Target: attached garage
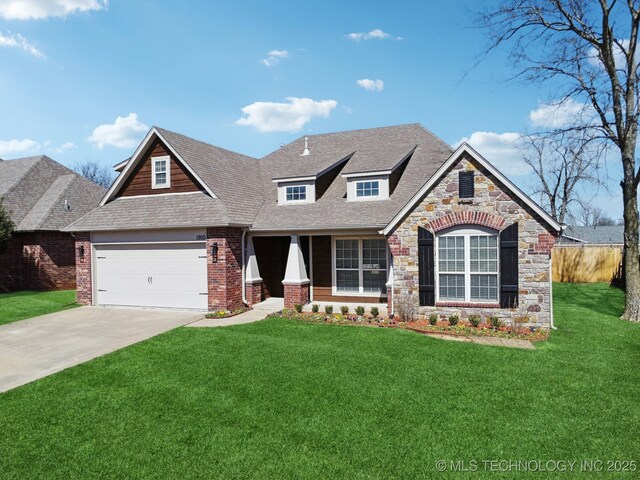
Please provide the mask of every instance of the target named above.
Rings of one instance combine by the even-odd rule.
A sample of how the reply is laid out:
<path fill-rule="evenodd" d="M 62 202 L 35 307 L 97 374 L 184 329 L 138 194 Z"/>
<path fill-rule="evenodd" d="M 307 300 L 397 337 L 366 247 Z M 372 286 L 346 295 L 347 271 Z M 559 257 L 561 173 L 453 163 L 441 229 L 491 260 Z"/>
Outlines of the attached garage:
<path fill-rule="evenodd" d="M 206 245 L 204 241 L 186 240 L 186 238 L 201 238 L 199 233 L 189 232 L 178 232 L 181 241 L 175 240 L 176 234 L 159 235 L 153 233 L 145 234 L 117 234 L 96 236 L 93 246 L 95 305 L 110 305 L 191 309 L 208 310 L 207 264 Z M 165 237 L 173 240 L 158 241 L 157 239 Z"/>

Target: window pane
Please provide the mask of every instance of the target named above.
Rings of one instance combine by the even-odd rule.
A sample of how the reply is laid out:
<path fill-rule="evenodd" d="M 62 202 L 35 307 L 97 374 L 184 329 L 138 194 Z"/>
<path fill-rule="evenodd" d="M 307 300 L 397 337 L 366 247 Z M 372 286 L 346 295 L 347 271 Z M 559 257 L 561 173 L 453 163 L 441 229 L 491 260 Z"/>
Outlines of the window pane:
<path fill-rule="evenodd" d="M 464 237 L 460 236 L 445 236 L 439 238 L 438 243 L 439 269 L 446 272 L 464 272 Z"/>
<path fill-rule="evenodd" d="M 341 291 L 352 291 L 357 292 L 359 289 L 359 275 L 357 270 L 337 270 L 336 273 L 337 289 Z"/>
<path fill-rule="evenodd" d="M 357 269 L 359 268 L 358 261 L 358 240 L 336 240 L 336 268 Z"/>
<path fill-rule="evenodd" d="M 377 270 L 369 271 L 365 270 L 363 272 L 364 292 L 379 292 L 386 293 L 386 270 Z"/>
<path fill-rule="evenodd" d="M 497 236 L 470 236 L 470 272 L 497 272 Z"/>
<path fill-rule="evenodd" d="M 156 173 L 156 185 L 162 185 L 166 184 L 166 173 Z"/>
<path fill-rule="evenodd" d="M 293 201 L 306 200 L 306 186 L 291 186 L 286 188 L 286 197 L 287 201 Z"/>
<path fill-rule="evenodd" d="M 386 240 L 382 239 L 365 239 L 363 242 L 363 269 L 387 269 L 387 261 Z"/>
<path fill-rule="evenodd" d="M 497 275 L 493 274 L 489 275 L 471 275 L 471 300 L 490 301 L 497 301 Z"/>
<path fill-rule="evenodd" d="M 443 300 L 465 300 L 464 275 L 439 274 L 439 298 Z"/>
<path fill-rule="evenodd" d="M 379 181 L 364 181 L 362 182 L 356 182 L 356 197 L 364 197 L 379 196 Z"/>

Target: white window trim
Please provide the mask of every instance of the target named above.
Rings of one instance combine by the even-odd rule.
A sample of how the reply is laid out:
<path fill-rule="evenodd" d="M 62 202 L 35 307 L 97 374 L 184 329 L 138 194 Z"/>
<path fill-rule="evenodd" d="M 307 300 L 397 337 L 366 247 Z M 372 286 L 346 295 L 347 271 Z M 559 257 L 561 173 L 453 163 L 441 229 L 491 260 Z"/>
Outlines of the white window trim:
<path fill-rule="evenodd" d="M 463 225 L 450 228 L 437 233 L 435 237 L 434 252 L 434 274 L 435 301 L 445 303 L 463 303 L 471 306 L 475 304 L 481 305 L 489 303 L 494 304 L 500 303 L 500 239 L 498 231 L 484 227 L 478 226 L 467 226 Z M 471 300 L 471 291 L 470 248 L 470 243 L 469 236 L 497 236 L 497 270 L 495 274 L 497 275 L 497 298 L 494 300 Z M 439 240 L 445 236 L 464 236 L 465 268 L 463 274 L 465 278 L 465 299 L 440 299 L 439 278 L 440 280 L 439 261 Z M 494 274 L 494 272 L 486 272 L 486 274 Z M 475 272 L 481 274 L 481 272 Z"/>
<path fill-rule="evenodd" d="M 381 198 L 381 180 L 377 179 L 372 180 L 359 180 L 355 181 L 355 198 L 360 201 L 365 200 L 376 200 Z M 378 193 L 377 195 L 368 195 L 358 196 L 358 186 L 365 183 L 377 183 L 377 187 Z"/>
<path fill-rule="evenodd" d="M 332 295 L 337 296 L 348 296 L 368 298 L 386 298 L 388 294 L 381 291 L 375 292 L 364 292 L 362 247 L 362 241 L 368 239 L 373 239 L 382 240 L 386 237 L 374 236 L 332 236 Z M 359 288 L 358 292 L 350 291 L 342 291 L 337 289 L 336 248 L 336 240 L 358 240 L 358 256 Z M 391 258 L 388 246 L 386 244 L 386 255 L 385 284 L 387 283 L 389 268 L 389 264 Z"/>
<path fill-rule="evenodd" d="M 288 185 L 284 186 L 284 190 L 285 202 L 288 204 L 305 203 L 309 203 L 308 197 L 309 191 L 309 190 L 306 185 L 302 184 L 303 185 Z M 290 200 L 286 197 L 288 197 L 288 192 L 286 191 L 290 188 L 300 188 L 304 189 L 305 198 L 303 199 L 294 200 Z"/>
<path fill-rule="evenodd" d="M 152 189 L 161 189 L 170 188 L 171 183 L 170 166 L 170 156 L 159 156 L 157 157 L 151 157 L 152 165 Z M 156 164 L 160 161 L 165 161 L 166 169 L 166 184 L 162 184 L 160 185 L 156 184 Z"/>

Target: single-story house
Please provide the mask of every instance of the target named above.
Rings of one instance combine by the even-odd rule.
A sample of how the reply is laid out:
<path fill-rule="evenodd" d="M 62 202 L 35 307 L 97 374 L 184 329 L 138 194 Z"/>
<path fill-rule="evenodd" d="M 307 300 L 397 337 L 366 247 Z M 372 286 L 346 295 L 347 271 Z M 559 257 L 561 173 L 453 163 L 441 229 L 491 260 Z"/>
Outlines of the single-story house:
<path fill-rule="evenodd" d="M 268 297 L 283 297 L 286 308 L 314 301 L 373 303 L 387 303 L 390 312 L 399 298 L 413 302 L 421 313 L 475 312 L 506 317 L 514 306 L 528 311 L 534 324 L 551 325 L 550 253 L 561 226 L 496 168 L 465 142 L 455 150 L 419 124 L 413 124 L 315 135 L 300 138 L 259 160 L 153 126 L 130 159 L 117 166 L 121 173 L 96 209 L 66 228 L 76 234 L 78 301 L 85 304 L 169 307 L 208 310 L 232 310 L 245 304 L 252 305 Z"/>
<path fill-rule="evenodd" d="M 556 245 L 559 246 L 572 246 L 579 247 L 587 245 L 597 245 L 623 248 L 624 244 L 624 225 L 615 225 L 613 226 L 566 226 L 562 234 L 558 239 Z"/>
<path fill-rule="evenodd" d="M 76 285 L 75 260 L 75 239 L 71 233 L 61 230 L 96 207 L 105 193 L 105 189 L 81 176 L 46 156 L 35 156 L 10 160 L 0 160 L 0 196 L 4 206 L 15 226 L 15 231 L 0 259 L 0 291 L 23 289 L 50 290 L 61 289 L 74 289 Z"/>

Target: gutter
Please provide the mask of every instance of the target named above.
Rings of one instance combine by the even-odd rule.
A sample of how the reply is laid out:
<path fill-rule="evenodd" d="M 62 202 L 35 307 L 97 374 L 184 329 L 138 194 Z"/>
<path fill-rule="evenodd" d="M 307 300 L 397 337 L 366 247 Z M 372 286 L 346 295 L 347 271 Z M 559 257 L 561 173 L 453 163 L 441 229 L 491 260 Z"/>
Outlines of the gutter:
<path fill-rule="evenodd" d="M 243 229 L 241 239 L 241 255 L 242 265 L 241 282 L 242 300 L 245 305 L 249 305 L 246 298 L 246 285 L 245 278 L 246 274 L 245 247 L 245 240 L 247 229 Z"/>

